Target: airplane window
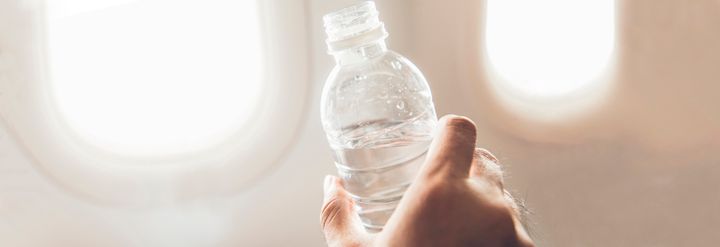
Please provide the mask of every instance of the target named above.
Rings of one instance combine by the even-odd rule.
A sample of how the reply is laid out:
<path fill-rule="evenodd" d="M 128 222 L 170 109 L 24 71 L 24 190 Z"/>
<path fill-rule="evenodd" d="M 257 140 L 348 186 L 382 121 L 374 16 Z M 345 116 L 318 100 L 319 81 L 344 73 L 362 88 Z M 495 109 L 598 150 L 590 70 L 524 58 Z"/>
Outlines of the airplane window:
<path fill-rule="evenodd" d="M 113 152 L 134 155 L 178 154 L 201 149 L 215 143 L 221 142 L 231 133 L 239 132 L 261 103 L 264 81 L 261 33 L 256 1 L 195 0 L 48 0 L 47 34 L 51 89 L 59 114 L 66 124 L 77 136 L 98 147 Z"/>
<path fill-rule="evenodd" d="M 548 0 L 544 1 L 526 0 L 488 0 L 486 8 L 485 48 L 490 70 L 494 75 L 494 86 L 510 95 L 534 99 L 553 99 L 592 89 L 596 84 L 606 82 L 600 79 L 606 72 L 612 60 L 615 40 L 615 1 L 575 0 Z"/>
<path fill-rule="evenodd" d="M 6 64 L 9 78 L 24 78 L 16 83 L 1 83 L 3 95 L 20 95 L 24 97 L 0 97 L 0 114 L 24 151 L 32 158 L 32 164 L 67 191 L 81 199 L 112 205 L 148 205 L 161 202 L 157 198 L 188 200 L 200 197 L 235 194 L 259 182 L 295 148 L 308 113 L 311 91 L 311 45 L 304 1 L 264 0 L 50 0 L 11 4 L 8 19 L 20 23 L 5 31 L 16 36 L 3 47 L 8 55 L 21 62 Z"/>

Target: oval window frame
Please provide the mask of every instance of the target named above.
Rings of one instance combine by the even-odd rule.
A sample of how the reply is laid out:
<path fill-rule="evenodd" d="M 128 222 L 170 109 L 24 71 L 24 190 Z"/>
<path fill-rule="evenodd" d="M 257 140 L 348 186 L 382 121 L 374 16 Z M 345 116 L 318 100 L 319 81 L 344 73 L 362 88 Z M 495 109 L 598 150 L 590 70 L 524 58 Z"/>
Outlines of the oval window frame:
<path fill-rule="evenodd" d="M 494 99 L 504 111 L 518 119 L 522 119 L 529 123 L 535 124 L 554 125 L 565 125 L 584 121 L 608 102 L 615 87 L 615 79 L 618 60 L 618 12 L 618 3 L 613 0 L 611 4 L 612 13 L 608 13 L 612 22 L 611 27 L 610 51 L 602 56 L 607 56 L 607 60 L 603 60 L 602 66 L 592 69 L 597 70 L 597 74 L 590 75 L 573 89 L 560 94 L 536 95 L 529 94 L 530 88 L 520 88 L 519 82 L 511 82 L 506 80 L 495 67 L 490 56 L 488 40 L 488 11 L 492 11 L 488 7 L 488 3 L 495 0 L 486 0 L 483 5 L 482 18 L 480 25 L 476 30 L 482 30 L 480 35 L 474 35 L 479 38 L 476 54 L 480 54 L 480 61 L 476 61 L 485 72 L 482 76 L 487 83 L 486 88 L 490 91 Z"/>
<path fill-rule="evenodd" d="M 266 0 L 258 2 L 266 68 L 273 68 L 284 73 L 270 73 L 265 71 L 266 91 L 252 124 L 243 129 L 242 137 L 235 136 L 220 145 L 198 152 L 159 158 L 142 158 L 122 156 L 90 148 L 67 133 L 52 106 L 53 101 L 46 89 L 48 84 L 46 40 L 44 27 L 45 15 L 42 4 L 29 6 L 18 3 L 18 11 L 25 11 L 23 15 L 6 16 L 8 22 L 28 29 L 11 29 L 0 30 L 19 34 L 0 47 L 0 70 L 10 73 L 0 79 L 0 116 L 17 142 L 40 172 L 66 190 L 87 200 L 103 204 L 118 205 L 133 205 L 193 199 L 206 196 L 234 194 L 255 183 L 286 155 L 298 136 L 304 122 L 309 98 L 310 66 L 310 45 L 307 33 L 307 1 L 290 2 L 277 0 Z M 297 46 L 285 45 L 286 40 L 293 40 Z"/>

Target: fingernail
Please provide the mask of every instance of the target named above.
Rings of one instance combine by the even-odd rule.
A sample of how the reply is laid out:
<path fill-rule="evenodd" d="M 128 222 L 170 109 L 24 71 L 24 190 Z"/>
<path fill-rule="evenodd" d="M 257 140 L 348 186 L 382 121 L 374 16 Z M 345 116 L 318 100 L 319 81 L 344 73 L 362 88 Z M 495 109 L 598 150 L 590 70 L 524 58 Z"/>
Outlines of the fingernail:
<path fill-rule="evenodd" d="M 496 162 L 494 163 L 499 164 L 499 161 L 492 153 L 485 149 L 479 148 L 476 150 L 485 158 L 490 160 L 491 161 Z"/>
<path fill-rule="evenodd" d="M 499 161 L 492 153 L 488 152 L 484 152 L 483 154 L 484 156 L 497 164 L 499 163 Z"/>

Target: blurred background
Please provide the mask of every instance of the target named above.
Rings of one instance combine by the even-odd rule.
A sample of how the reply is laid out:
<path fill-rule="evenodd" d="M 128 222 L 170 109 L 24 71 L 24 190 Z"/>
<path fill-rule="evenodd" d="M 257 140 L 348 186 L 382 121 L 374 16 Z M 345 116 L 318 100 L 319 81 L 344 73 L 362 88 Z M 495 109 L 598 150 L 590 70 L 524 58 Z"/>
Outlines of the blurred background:
<path fill-rule="evenodd" d="M 322 86 L 335 61 L 327 53 L 321 15 L 356 2 L 348 0 L 246 0 L 0 0 L 0 246 L 323 246 L 319 222 L 323 175 L 336 173 L 319 120 L 319 100 Z M 478 124 L 478 145 L 494 152 L 506 169 L 509 188 L 530 207 L 533 236 L 541 246 L 708 246 L 720 240 L 716 230 L 720 222 L 720 115 L 720 1 L 620 0 L 472 0 L 468 1 L 380 0 L 376 3 L 390 35 L 389 47 L 413 60 L 428 78 L 439 116 L 451 113 L 469 116 Z"/>

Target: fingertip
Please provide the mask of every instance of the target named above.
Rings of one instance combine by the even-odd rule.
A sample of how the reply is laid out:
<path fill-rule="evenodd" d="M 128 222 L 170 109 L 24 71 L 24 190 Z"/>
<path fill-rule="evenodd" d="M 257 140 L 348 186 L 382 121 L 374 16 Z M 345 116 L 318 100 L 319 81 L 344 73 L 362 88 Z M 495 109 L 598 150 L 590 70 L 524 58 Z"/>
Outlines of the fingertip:
<path fill-rule="evenodd" d="M 475 136 L 476 132 L 476 126 L 474 122 L 470 118 L 463 116 L 450 114 L 442 117 L 439 122 L 443 129 L 450 129 L 461 132 L 461 133 Z"/>
<path fill-rule="evenodd" d="M 429 151 L 426 166 L 424 166 L 423 173 L 429 176 L 433 174 L 452 174 L 461 177 L 467 177 L 473 158 L 473 152 L 475 147 L 476 135 L 476 127 L 473 121 L 466 117 L 455 115 L 446 115 L 441 118 L 436 129 L 435 137 Z"/>
<path fill-rule="evenodd" d="M 452 115 L 445 115 L 440 121 L 438 141 L 446 147 L 459 148 L 457 147 L 467 148 L 474 150 L 477 137 L 476 134 L 476 125 L 472 120 L 464 116 Z"/>
<path fill-rule="evenodd" d="M 336 177 L 332 175 L 326 175 L 323 186 L 324 186 L 324 202 L 326 202 L 331 198 L 334 196 L 340 196 L 340 190 L 342 185 L 339 183 L 339 179 Z"/>
<path fill-rule="evenodd" d="M 323 185 L 324 191 L 326 191 L 327 192 L 330 188 L 331 187 L 333 182 L 334 182 L 334 176 L 330 175 L 326 175 L 324 179 L 324 187 Z"/>
<path fill-rule="evenodd" d="M 498 160 L 492 153 L 485 149 L 481 148 L 476 148 L 474 156 L 473 165 L 470 171 L 470 175 L 472 178 L 483 179 L 496 184 L 501 190 L 504 186 L 503 175 L 503 170 Z"/>

